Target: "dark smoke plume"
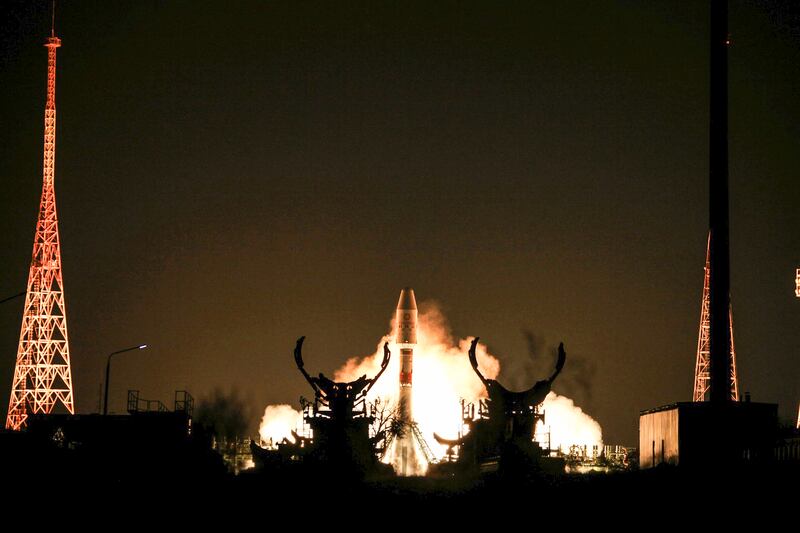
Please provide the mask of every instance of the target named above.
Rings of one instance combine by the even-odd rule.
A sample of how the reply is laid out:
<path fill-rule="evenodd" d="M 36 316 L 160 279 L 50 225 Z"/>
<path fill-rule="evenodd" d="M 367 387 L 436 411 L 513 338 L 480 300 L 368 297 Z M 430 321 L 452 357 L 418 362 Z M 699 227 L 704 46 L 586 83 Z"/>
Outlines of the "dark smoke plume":
<path fill-rule="evenodd" d="M 217 388 L 207 397 L 201 399 L 195 411 L 194 423 L 203 427 L 205 431 L 213 435 L 218 439 L 232 440 L 247 435 L 250 417 L 246 402 L 240 397 L 238 392 L 232 389 L 229 393 L 225 393 L 221 389 Z"/>
<path fill-rule="evenodd" d="M 538 335 L 529 329 L 522 329 L 527 345 L 527 357 L 501 357 L 501 381 L 518 390 L 529 387 L 538 380 L 544 379 L 552 373 L 557 359 L 557 344 L 548 344 L 543 336 Z M 575 400 L 576 404 L 585 408 L 591 408 L 593 397 L 593 383 L 596 372 L 596 366 L 594 362 L 583 355 L 570 348 L 569 344 L 565 342 L 565 349 L 567 353 L 567 360 L 563 371 L 554 384 L 554 391 Z"/>

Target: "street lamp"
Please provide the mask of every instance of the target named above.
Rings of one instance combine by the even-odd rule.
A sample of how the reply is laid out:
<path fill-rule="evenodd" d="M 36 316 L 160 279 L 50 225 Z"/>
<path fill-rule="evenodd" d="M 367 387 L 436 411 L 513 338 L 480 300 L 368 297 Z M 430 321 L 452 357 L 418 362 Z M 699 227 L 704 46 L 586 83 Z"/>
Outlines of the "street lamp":
<path fill-rule="evenodd" d="M 104 401 L 103 416 L 107 415 L 108 405 L 109 375 L 110 375 L 110 365 L 112 356 L 118 354 L 135 350 L 140 350 L 148 347 L 147 343 L 135 346 L 110 353 L 107 360 L 105 383 Z"/>

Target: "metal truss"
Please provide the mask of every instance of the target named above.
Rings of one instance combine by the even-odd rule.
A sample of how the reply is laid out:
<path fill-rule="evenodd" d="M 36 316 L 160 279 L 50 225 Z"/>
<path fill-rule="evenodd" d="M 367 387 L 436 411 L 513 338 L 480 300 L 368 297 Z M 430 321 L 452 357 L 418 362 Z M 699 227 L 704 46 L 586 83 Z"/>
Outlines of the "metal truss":
<path fill-rule="evenodd" d="M 44 141 L 43 184 L 17 355 L 6 423 L 6 429 L 18 430 L 24 427 L 29 414 L 51 413 L 59 403 L 70 413 L 74 413 L 74 407 L 67 326 L 54 183 L 56 124 L 55 88 L 56 82 L 56 49 L 62 45 L 60 39 L 52 34 L 45 45 L 48 50 L 48 73 Z"/>
<path fill-rule="evenodd" d="M 704 283 L 701 308 L 701 316 L 697 348 L 693 395 L 693 401 L 700 402 L 708 400 L 710 388 L 710 234 L 709 234 L 705 267 Z M 732 312 L 729 306 L 730 334 L 730 396 L 732 401 L 738 401 L 739 397 L 735 350 L 733 334 L 733 325 Z"/>

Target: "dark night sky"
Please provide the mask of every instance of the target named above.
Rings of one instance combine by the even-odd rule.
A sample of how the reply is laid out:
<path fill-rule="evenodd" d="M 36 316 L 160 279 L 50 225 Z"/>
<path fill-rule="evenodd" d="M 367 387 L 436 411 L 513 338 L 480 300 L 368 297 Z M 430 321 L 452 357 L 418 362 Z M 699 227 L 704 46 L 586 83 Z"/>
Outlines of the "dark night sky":
<path fill-rule="evenodd" d="M 77 410 L 94 412 L 107 353 L 143 341 L 153 348 L 118 358 L 113 366 L 111 410 L 123 411 L 125 389 L 171 402 L 172 390 L 187 388 L 199 399 L 216 387 L 238 390 L 252 408 L 253 431 L 266 403 L 292 403 L 309 391 L 290 360 L 295 338 L 307 334 L 307 364 L 329 373 L 350 356 L 371 353 L 386 330 L 401 286 L 412 285 L 420 301 L 437 300 L 457 336 L 479 335 L 502 360 L 527 357 L 525 328 L 594 365 L 593 394 L 583 407 L 601 423 L 607 443 L 636 444 L 638 410 L 691 397 L 707 226 L 708 23 L 706 2 L 548 2 L 338 3 L 257 2 L 65 1 L 58 5 L 57 32 L 64 42 L 59 52 L 56 183 Z M 731 4 L 730 99 L 732 298 L 741 389 L 758 401 L 779 402 L 783 418 L 795 417 L 800 394 L 800 302 L 793 294 L 794 269 L 800 265 L 800 9 L 791 1 L 755 0 Z M 49 3 L 14 1 L 0 4 L 0 195 L 2 267 L 0 296 L 17 293 L 26 282 L 39 197 Z M 18 339 L 22 300 L 0 305 L 0 404 L 7 405 Z"/>

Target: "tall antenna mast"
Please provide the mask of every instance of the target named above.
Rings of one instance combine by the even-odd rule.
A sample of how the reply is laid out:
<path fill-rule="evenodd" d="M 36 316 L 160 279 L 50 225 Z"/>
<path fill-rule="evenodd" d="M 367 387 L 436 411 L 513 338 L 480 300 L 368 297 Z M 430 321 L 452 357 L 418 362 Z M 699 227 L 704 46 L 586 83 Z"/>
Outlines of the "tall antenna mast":
<path fill-rule="evenodd" d="M 710 352 L 710 257 L 710 234 L 704 271 L 704 282 L 701 307 L 701 315 L 697 346 L 696 363 L 693 394 L 693 401 L 698 402 L 708 401 L 710 389 L 710 371 L 711 367 Z M 732 309 L 729 308 L 730 352 L 730 399 L 737 402 L 739 398 L 738 380 L 736 369 L 736 359 L 733 335 Z"/>
<path fill-rule="evenodd" d="M 56 52 L 62 41 L 54 35 L 54 17 L 50 36 L 44 46 L 48 49 L 47 95 L 44 124 L 43 184 L 30 268 L 15 369 L 5 428 L 18 430 L 26 426 L 26 421 L 30 414 L 50 414 L 59 403 L 70 413 L 74 414 L 73 392 L 60 252 L 60 244 L 54 187 L 56 124 L 55 90 L 56 86 Z"/>

